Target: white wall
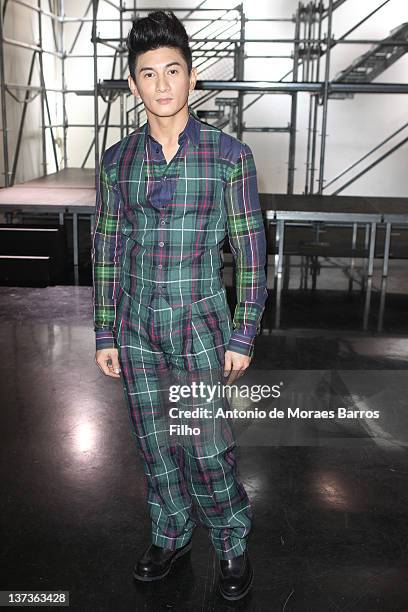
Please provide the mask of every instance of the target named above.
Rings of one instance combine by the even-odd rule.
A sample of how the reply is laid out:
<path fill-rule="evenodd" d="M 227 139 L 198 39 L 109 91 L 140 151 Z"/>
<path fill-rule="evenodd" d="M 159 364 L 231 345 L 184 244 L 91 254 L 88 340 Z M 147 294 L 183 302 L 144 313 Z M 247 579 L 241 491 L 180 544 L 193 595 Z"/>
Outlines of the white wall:
<path fill-rule="evenodd" d="M 325 170 L 326 183 L 406 121 L 406 95 L 358 94 L 352 100 L 329 100 Z M 285 134 L 256 133 L 244 132 L 243 138 L 253 150 L 257 166 L 259 190 L 263 192 L 286 192 L 289 136 Z M 359 195 L 408 196 L 407 149 L 406 145 L 343 191 L 342 195 Z M 41 173 L 41 146 L 39 104 L 39 98 L 30 104 L 17 180 L 27 180 Z M 290 96 L 273 94 L 263 97 L 245 112 L 244 120 L 247 126 L 286 126 L 290 118 Z M 353 38 L 382 38 L 387 36 L 390 30 L 407 20 L 405 0 L 390 0 L 390 2 L 366 23 L 351 34 Z M 349 0 L 333 13 L 333 35 L 337 38 L 380 4 L 380 0 Z M 308 94 L 302 92 L 298 97 L 298 111 L 295 192 L 302 193 L 304 189 L 308 106 Z M 7 36 L 31 42 L 36 40 L 36 17 L 28 19 L 28 10 L 9 1 L 5 30 Z M 250 80 L 278 80 L 293 66 L 290 59 L 247 60 L 245 67 L 245 79 Z M 246 17 L 292 17 L 298 4 L 295 0 L 259 0 L 255 3 L 245 0 Z M 66 63 L 67 87 L 82 89 L 93 89 L 93 70 L 92 59 L 68 59 Z M 6 79 L 23 83 L 27 78 L 30 52 L 5 45 Z M 68 142 L 69 166 L 79 166 L 92 139 L 92 129 L 70 128 Z M 292 37 L 294 32 L 294 23 L 247 23 L 247 38 Z M 332 49 L 330 78 L 349 65 L 352 60 L 366 51 L 371 45 L 339 45 Z M 93 98 L 70 94 L 67 98 L 69 122 L 93 122 Z M 407 53 L 376 80 L 382 82 L 406 82 L 408 59 Z M 294 48 L 290 45 L 260 44 L 247 44 L 247 53 L 290 54 Z M 14 147 L 18 117 L 21 110 L 17 104 L 11 102 L 8 107 L 10 148 Z M 89 23 L 84 26 L 76 52 L 92 53 L 91 28 Z M 65 11 L 68 16 L 82 16 L 87 4 L 77 0 L 65 0 Z M 110 60 L 99 60 L 100 78 L 110 78 Z M 46 66 L 51 76 L 46 81 L 57 83 L 56 62 L 51 58 Z M 105 33 L 118 34 L 117 23 L 99 25 L 100 36 Z M 70 47 L 77 25 L 66 25 L 66 49 Z M 106 17 L 118 14 L 102 0 L 100 15 Z M 107 145 L 120 139 L 118 130 L 111 130 Z M 60 106 L 56 97 L 51 104 L 60 117 Z M 389 144 L 388 149 L 406 135 L 406 130 Z M 50 149 L 48 172 L 54 171 Z M 324 191 L 330 193 L 341 184 L 343 180 Z M 117 103 L 111 119 L 118 120 Z M 206 2 L 209 7 L 221 6 L 219 2 Z M 105 106 L 101 100 L 99 105 L 101 117 Z M 93 153 L 88 162 L 88 168 L 93 166 Z M 252 100 L 254 95 L 246 95 L 245 102 Z M 320 122 L 317 143 L 320 150 Z M 111 52 L 100 45 L 101 53 Z M 324 76 L 324 60 L 321 66 L 321 76 Z M 58 139 L 62 138 L 62 130 L 57 130 Z M 185 0 L 184 6 L 190 6 L 193 2 Z M 372 162 L 379 154 L 369 157 Z M 172 5 L 183 6 L 181 1 Z M 217 108 L 212 103 L 207 108 Z M 327 19 L 323 31 L 327 31 Z"/>
<path fill-rule="evenodd" d="M 38 95 L 28 104 L 22 142 L 20 151 L 16 177 L 17 182 L 28 180 L 37 177 L 42 173 L 41 140 L 41 113 L 40 96 Z M 38 44 L 38 18 L 36 13 L 9 0 L 3 25 L 5 37 L 34 45 Z M 7 83 L 20 84 L 27 84 L 33 50 L 4 44 L 5 79 Z M 22 104 L 13 99 L 10 95 L 6 93 L 8 138 L 10 172 L 12 167 L 20 119 L 23 108 Z M 44 55 L 44 65 L 48 78 L 46 84 L 51 87 L 57 86 L 58 80 L 57 62 L 53 56 Z M 43 35 L 46 47 L 53 49 L 49 20 L 44 19 L 43 26 Z M 35 62 L 32 85 L 40 85 L 38 57 Z M 3 148 L 1 145 L 0 159 L 1 169 L 1 185 L 4 185 L 4 171 Z M 24 99 L 26 93 L 22 90 L 11 89 L 12 93 L 20 100 Z M 49 100 L 51 107 L 51 112 L 55 111 L 55 95 L 49 94 Z M 26 3 L 36 7 L 36 2 L 27 0 Z M 53 171 L 53 164 L 49 164 L 49 171 Z M 47 135 L 47 147 L 51 146 Z M 35 94 L 31 92 L 30 97 Z"/>

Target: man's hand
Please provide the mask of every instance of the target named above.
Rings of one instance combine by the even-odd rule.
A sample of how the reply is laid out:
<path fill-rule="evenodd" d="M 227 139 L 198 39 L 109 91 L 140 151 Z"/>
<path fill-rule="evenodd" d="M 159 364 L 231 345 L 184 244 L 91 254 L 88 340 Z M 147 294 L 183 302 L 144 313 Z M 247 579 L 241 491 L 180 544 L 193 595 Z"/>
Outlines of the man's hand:
<path fill-rule="evenodd" d="M 235 352 L 227 350 L 225 354 L 224 373 L 227 377 L 229 373 L 230 375 L 226 383 L 227 385 L 231 384 L 238 378 L 243 375 L 250 363 L 252 358 L 242 354 Z"/>
<path fill-rule="evenodd" d="M 109 348 L 105 349 L 97 350 L 95 356 L 95 362 L 105 375 L 110 376 L 116 378 L 120 378 L 120 369 L 118 357 L 118 349 L 114 348 Z"/>

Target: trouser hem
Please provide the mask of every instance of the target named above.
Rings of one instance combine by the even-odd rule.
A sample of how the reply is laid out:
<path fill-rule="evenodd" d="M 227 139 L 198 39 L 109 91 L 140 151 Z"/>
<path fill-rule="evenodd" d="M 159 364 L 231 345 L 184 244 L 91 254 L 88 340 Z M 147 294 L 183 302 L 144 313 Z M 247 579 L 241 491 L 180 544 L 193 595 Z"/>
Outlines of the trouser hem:
<path fill-rule="evenodd" d="M 225 546 L 223 550 L 218 547 L 214 546 L 216 554 L 219 559 L 228 560 L 234 558 L 243 554 L 247 547 L 246 541 L 242 541 L 235 545 Z"/>
<path fill-rule="evenodd" d="M 170 538 L 167 536 L 153 534 L 151 539 L 152 543 L 161 548 L 165 548 L 171 550 L 176 550 L 188 544 L 191 540 L 193 532 L 189 532 L 191 533 L 184 534 L 175 538 Z"/>

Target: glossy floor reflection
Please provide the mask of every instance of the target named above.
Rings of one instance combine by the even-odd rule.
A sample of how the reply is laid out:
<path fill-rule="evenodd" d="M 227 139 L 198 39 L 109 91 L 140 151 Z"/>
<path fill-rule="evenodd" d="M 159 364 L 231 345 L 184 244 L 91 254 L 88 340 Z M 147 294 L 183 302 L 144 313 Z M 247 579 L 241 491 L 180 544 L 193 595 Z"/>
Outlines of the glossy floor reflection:
<path fill-rule="evenodd" d="M 4 352 L 1 364 L 2 408 L 1 480 L 2 552 L 1 590 L 69 590 L 72 611 L 206 611 L 242 610 L 298 612 L 406 612 L 408 608 L 407 520 L 408 496 L 408 438 L 405 373 L 408 368 L 407 310 L 399 303 L 387 313 L 393 328 L 381 334 L 336 328 L 336 317 L 331 318 L 331 326 L 287 330 L 258 338 L 250 381 L 262 375 L 287 380 L 290 400 L 305 408 L 322 407 L 327 399 L 353 397 L 356 404 L 381 407 L 380 430 L 365 420 L 349 422 L 315 421 L 268 423 L 268 431 L 257 423 L 237 422 L 239 471 L 253 503 L 254 525 L 248 549 L 256 572 L 252 594 L 237 604 L 228 604 L 216 593 L 217 563 L 204 528 L 197 528 L 191 556 L 180 560 L 165 580 L 150 584 L 135 584 L 131 576 L 132 566 L 149 541 L 149 526 L 145 502 L 145 487 L 119 380 L 105 378 L 94 363 L 94 342 L 91 321 L 91 287 L 59 287 L 39 289 L 1 287 L 0 292 L 0 339 Z M 362 385 L 372 385 L 373 394 L 360 391 Z M 352 317 L 344 300 L 341 315 Z"/>

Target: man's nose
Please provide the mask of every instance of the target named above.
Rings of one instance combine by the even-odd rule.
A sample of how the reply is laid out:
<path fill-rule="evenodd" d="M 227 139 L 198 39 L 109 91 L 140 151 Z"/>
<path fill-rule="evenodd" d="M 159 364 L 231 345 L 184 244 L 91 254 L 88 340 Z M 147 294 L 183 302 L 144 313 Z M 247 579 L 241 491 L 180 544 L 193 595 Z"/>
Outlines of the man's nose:
<path fill-rule="evenodd" d="M 164 76 L 158 76 L 157 86 L 157 90 L 160 91 L 164 91 L 168 89 L 168 85 L 167 78 Z"/>

